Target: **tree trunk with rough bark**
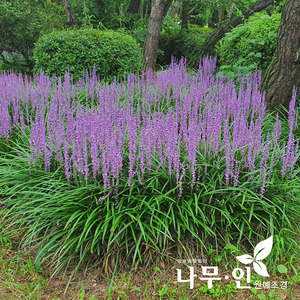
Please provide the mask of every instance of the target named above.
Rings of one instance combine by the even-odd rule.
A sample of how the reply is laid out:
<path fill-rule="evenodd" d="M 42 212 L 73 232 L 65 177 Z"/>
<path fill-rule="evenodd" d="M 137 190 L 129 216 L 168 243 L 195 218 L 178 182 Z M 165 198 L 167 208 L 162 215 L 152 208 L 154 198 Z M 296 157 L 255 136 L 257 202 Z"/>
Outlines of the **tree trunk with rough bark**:
<path fill-rule="evenodd" d="M 278 31 L 277 38 L 277 46 L 275 55 L 267 70 L 261 85 L 261 91 L 266 91 L 266 95 L 267 109 L 273 110 L 282 104 L 287 109 L 292 96 L 293 87 L 300 88 L 300 0 L 287 0 L 282 14 L 281 21 Z"/>
<path fill-rule="evenodd" d="M 261 0 L 256 2 L 249 6 L 248 10 L 243 11 L 243 18 L 238 16 L 228 19 L 221 24 L 215 31 L 211 33 L 209 37 L 206 39 L 198 53 L 197 58 L 192 63 L 194 67 L 196 67 L 201 58 L 208 55 L 212 54 L 214 48 L 218 41 L 222 39 L 228 31 L 237 26 L 242 23 L 243 23 L 244 19 L 248 19 L 253 14 L 267 8 L 270 5 L 274 4 L 274 0 Z M 281 2 L 283 0 L 277 0 L 277 2 Z M 300 1 L 296 0 L 294 1 Z"/>
<path fill-rule="evenodd" d="M 165 4 L 164 0 L 152 0 L 152 5 L 149 22 L 147 35 L 145 40 L 143 57 L 143 61 L 144 69 L 149 69 L 155 70 L 159 40 L 160 31 L 162 23 L 164 11 L 164 4 Z"/>
<path fill-rule="evenodd" d="M 64 9 L 67 21 L 67 25 L 70 27 L 76 26 L 76 20 L 73 14 L 71 7 L 70 1 L 68 0 L 62 0 L 62 2 Z"/>
<path fill-rule="evenodd" d="M 171 8 L 170 13 L 169 11 L 169 16 L 172 17 L 179 13 L 179 9 L 181 5 L 182 4 L 178 1 L 175 1 L 175 2 Z"/>
<path fill-rule="evenodd" d="M 182 2 L 181 17 L 181 30 L 188 30 L 188 26 L 189 12 L 189 6 L 187 0 L 183 0 Z"/>

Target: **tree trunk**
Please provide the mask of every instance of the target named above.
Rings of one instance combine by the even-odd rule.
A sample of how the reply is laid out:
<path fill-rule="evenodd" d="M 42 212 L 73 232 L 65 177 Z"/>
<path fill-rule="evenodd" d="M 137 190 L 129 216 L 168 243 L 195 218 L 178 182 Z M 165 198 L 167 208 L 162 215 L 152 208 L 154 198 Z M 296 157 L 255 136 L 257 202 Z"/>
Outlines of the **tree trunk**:
<path fill-rule="evenodd" d="M 152 0 L 152 6 L 151 10 L 149 23 L 147 35 L 145 40 L 143 57 L 143 61 L 144 69 L 149 69 L 155 70 L 159 40 L 160 31 L 162 23 L 164 10 L 164 0 Z"/>
<path fill-rule="evenodd" d="M 274 57 L 266 72 L 260 88 L 262 91 L 266 91 L 266 95 L 267 109 L 273 110 L 280 105 L 283 105 L 287 109 L 292 96 L 293 86 L 300 88 L 300 0 L 287 0 L 282 14 L 281 21 L 278 31 L 276 52 Z"/>
<path fill-rule="evenodd" d="M 76 26 L 76 20 L 72 12 L 71 5 L 69 0 L 62 0 L 63 5 L 66 16 L 67 21 L 67 25 L 70 27 Z"/>
<path fill-rule="evenodd" d="M 146 2 L 144 15 L 143 18 L 146 19 L 149 15 L 148 10 L 149 12 L 149 7 L 148 2 Z"/>
<path fill-rule="evenodd" d="M 218 41 L 222 39 L 225 35 L 225 33 L 229 32 L 233 28 L 237 26 L 242 23 L 244 19 L 247 19 L 256 12 L 258 12 L 266 8 L 270 5 L 274 4 L 274 0 L 261 0 L 256 2 L 249 6 L 248 10 L 243 11 L 243 18 L 238 16 L 228 19 L 223 23 L 213 32 L 210 35 L 205 41 L 202 46 L 198 53 L 197 57 L 197 61 L 193 61 L 193 67 L 197 67 L 198 63 L 202 57 L 212 54 L 214 48 Z M 278 3 L 283 0 L 277 0 Z M 296 0 L 294 1 L 300 1 Z"/>
<path fill-rule="evenodd" d="M 188 30 L 188 26 L 189 12 L 189 8 L 187 0 L 183 0 L 182 4 L 181 17 L 181 30 Z"/>
<path fill-rule="evenodd" d="M 188 30 L 188 26 L 189 12 L 189 7 L 188 2 L 187 0 L 183 0 L 182 2 L 181 17 L 181 30 Z"/>
<path fill-rule="evenodd" d="M 225 16 L 225 10 L 223 8 L 219 8 L 218 11 L 218 22 L 219 24 L 224 20 Z"/>
<path fill-rule="evenodd" d="M 128 13 L 135 14 L 137 14 L 139 11 L 140 4 L 140 0 L 131 0 L 128 10 Z"/>
<path fill-rule="evenodd" d="M 175 1 L 175 2 L 172 7 L 170 11 L 169 16 L 172 17 L 179 13 L 179 9 L 181 4 L 179 1 Z"/>

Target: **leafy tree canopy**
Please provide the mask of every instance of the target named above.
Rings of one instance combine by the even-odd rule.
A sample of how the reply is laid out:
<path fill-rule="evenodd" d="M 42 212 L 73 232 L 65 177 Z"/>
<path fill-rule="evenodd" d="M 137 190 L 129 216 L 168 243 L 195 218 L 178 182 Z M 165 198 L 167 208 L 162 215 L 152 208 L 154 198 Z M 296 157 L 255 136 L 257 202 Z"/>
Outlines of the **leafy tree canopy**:
<path fill-rule="evenodd" d="M 63 8 L 59 5 L 48 0 L 33 0 L 29 1 L 19 0 L 0 0 L 0 59 L 6 64 L 11 67 L 29 69 L 33 68 L 32 52 L 34 44 L 42 34 L 50 32 L 56 28 L 61 28 L 64 26 L 65 18 Z"/>

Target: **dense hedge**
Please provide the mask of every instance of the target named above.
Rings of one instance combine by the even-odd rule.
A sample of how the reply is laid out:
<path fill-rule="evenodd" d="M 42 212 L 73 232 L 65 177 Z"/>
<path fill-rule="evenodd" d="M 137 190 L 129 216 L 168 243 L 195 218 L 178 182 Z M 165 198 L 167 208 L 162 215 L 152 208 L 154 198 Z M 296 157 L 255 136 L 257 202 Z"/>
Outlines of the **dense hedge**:
<path fill-rule="evenodd" d="M 235 28 L 222 39 L 217 45 L 216 50 L 220 65 L 229 65 L 233 66 L 239 64 L 246 66 L 252 65 L 260 69 L 265 70 L 268 66 L 275 52 L 276 47 L 277 31 L 280 23 L 281 13 L 275 12 L 270 16 L 263 13 L 259 13 L 249 18 L 248 22 Z"/>
<path fill-rule="evenodd" d="M 141 50 L 135 39 L 130 36 L 123 33 L 112 31 L 101 31 L 94 29 L 82 29 L 78 30 L 72 30 L 56 32 L 42 36 L 35 45 L 34 53 L 35 65 L 34 71 L 43 71 L 49 75 L 63 75 L 69 69 L 74 79 L 78 79 L 82 75 L 83 69 L 88 70 L 92 70 L 95 65 L 100 78 L 106 81 L 112 81 L 114 77 L 120 78 L 124 76 L 124 72 L 131 71 L 140 71 L 142 67 L 142 57 Z"/>

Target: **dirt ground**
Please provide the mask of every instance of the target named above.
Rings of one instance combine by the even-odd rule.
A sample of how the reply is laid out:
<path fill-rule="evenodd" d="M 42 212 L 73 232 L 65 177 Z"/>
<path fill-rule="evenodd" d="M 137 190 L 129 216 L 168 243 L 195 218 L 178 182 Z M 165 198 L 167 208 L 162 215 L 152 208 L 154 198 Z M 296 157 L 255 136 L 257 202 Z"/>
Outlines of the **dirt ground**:
<path fill-rule="evenodd" d="M 133 271 L 129 283 L 128 280 L 129 268 L 121 270 L 116 277 L 112 286 L 112 293 L 108 295 L 109 282 L 106 275 L 103 271 L 102 266 L 92 268 L 88 270 L 84 269 L 80 269 L 72 279 L 67 291 L 65 292 L 66 287 L 73 270 L 73 266 L 64 274 L 61 272 L 50 279 L 50 270 L 43 270 L 43 274 L 38 274 L 35 270 L 31 270 L 28 266 L 34 259 L 28 255 L 7 249 L 2 247 L 2 256 L 0 260 L 0 299 L 5 300 L 28 299 L 55 300 L 108 299 L 238 299 L 264 299 L 253 294 L 253 291 L 245 290 L 229 291 L 228 284 L 230 283 L 235 284 L 231 274 L 227 280 L 215 281 L 213 285 L 222 284 L 217 288 L 224 292 L 209 294 L 202 289 L 207 284 L 196 279 L 194 289 L 189 289 L 189 283 L 181 283 L 177 282 L 177 268 L 183 269 L 182 278 L 188 279 L 189 275 L 187 266 L 176 262 L 165 265 L 162 263 L 146 267 L 139 266 Z M 291 286 L 289 283 L 287 289 L 275 289 L 277 299 L 285 299 L 289 300 L 300 299 L 300 288 L 299 283 L 294 282 Z M 267 281 L 274 282 L 287 281 L 289 277 L 280 273 L 280 277 L 276 276 L 271 276 Z M 219 276 L 225 278 L 226 274 L 230 274 L 231 270 L 219 267 Z M 265 288 L 258 292 L 266 295 L 266 299 L 276 299 L 268 297 L 268 295 L 272 289 Z M 195 274 L 200 274 L 202 264 L 195 264 Z M 32 292 L 34 289 L 39 283 L 39 288 Z M 9 278 L 9 273 L 13 273 L 13 277 Z M 26 290 L 30 289 L 32 291 L 26 294 Z M 17 258 L 17 264 L 12 264 Z"/>

